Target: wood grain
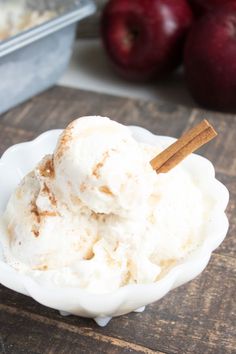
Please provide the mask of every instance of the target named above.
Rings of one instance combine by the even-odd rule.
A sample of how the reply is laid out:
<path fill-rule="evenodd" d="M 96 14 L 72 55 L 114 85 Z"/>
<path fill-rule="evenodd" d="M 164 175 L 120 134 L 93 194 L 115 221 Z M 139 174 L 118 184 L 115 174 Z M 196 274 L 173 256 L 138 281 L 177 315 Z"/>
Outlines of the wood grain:
<path fill-rule="evenodd" d="M 109 116 L 124 124 L 140 125 L 156 133 L 179 137 L 184 132 L 206 117 L 219 133 L 219 136 L 199 151 L 215 164 L 217 177 L 229 188 L 231 196 L 227 212 L 230 222 L 230 228 L 226 239 L 214 253 L 205 271 L 193 281 L 171 292 L 161 300 L 151 305 L 141 314 L 134 313 L 113 319 L 106 328 L 100 328 L 91 320 L 73 316 L 63 317 L 56 311 L 42 306 L 31 299 L 0 286 L 0 353 L 38 353 L 172 353 L 203 353 L 222 354 L 235 353 L 236 343 L 236 306 L 235 302 L 236 286 L 236 240 L 235 236 L 236 224 L 236 155 L 235 151 L 236 131 L 236 116 L 196 110 L 165 103 L 161 104 L 103 95 L 59 87 L 55 87 L 0 117 L 0 155 L 9 145 L 31 139 L 47 129 L 62 128 L 70 121 L 78 116 L 98 114 Z"/>

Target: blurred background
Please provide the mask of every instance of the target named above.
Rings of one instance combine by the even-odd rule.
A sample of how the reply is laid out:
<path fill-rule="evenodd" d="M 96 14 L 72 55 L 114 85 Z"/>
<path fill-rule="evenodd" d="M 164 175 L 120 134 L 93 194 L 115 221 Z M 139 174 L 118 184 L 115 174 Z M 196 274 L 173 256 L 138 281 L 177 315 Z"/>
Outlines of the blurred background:
<path fill-rule="evenodd" d="M 75 88 L 121 96 L 144 99 L 183 105 L 191 108 L 200 107 L 212 110 L 232 113 L 236 112 L 236 0 L 146 0 L 45 0 L 41 1 L 31 0 L 0 0 L 0 114 L 40 92 L 56 84 Z"/>
<path fill-rule="evenodd" d="M 72 59 L 69 67 L 65 74 L 62 78 L 59 83 L 66 86 L 123 96 L 160 101 L 168 101 L 174 103 L 186 105 L 190 107 L 197 106 L 187 89 L 184 80 L 182 67 L 168 78 L 158 82 L 133 83 L 124 79 L 117 75 L 105 53 L 102 44 L 100 36 L 100 20 L 103 9 L 108 0 L 94 0 L 98 9 L 95 14 L 81 21 L 78 26 L 77 33 L 77 38 Z"/>

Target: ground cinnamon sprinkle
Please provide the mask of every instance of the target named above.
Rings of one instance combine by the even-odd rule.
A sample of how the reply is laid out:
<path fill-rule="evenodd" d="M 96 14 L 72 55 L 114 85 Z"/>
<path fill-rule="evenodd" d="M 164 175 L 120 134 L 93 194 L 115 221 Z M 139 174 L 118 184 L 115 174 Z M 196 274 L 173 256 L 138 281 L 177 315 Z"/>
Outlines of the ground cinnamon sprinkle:
<path fill-rule="evenodd" d="M 39 237 L 39 231 L 35 229 L 32 229 L 32 231 L 37 239 L 38 235 Z"/>
<path fill-rule="evenodd" d="M 83 258 L 85 260 L 90 260 L 94 257 L 94 253 L 92 249 L 88 249 L 86 253 Z"/>
<path fill-rule="evenodd" d="M 12 224 L 9 224 L 7 228 L 7 232 L 9 237 L 10 243 L 14 240 L 14 232 L 12 226 Z"/>
<path fill-rule="evenodd" d="M 93 218 L 96 220 L 101 220 L 99 221 L 105 222 L 106 214 L 104 213 L 97 213 L 92 211 L 91 216 Z"/>
<path fill-rule="evenodd" d="M 41 218 L 44 217 L 54 217 L 58 215 L 60 215 L 55 211 L 39 211 L 38 207 L 37 206 L 35 201 L 32 201 L 31 204 L 31 212 L 36 218 L 38 224 L 42 223 L 41 222 Z"/>
<path fill-rule="evenodd" d="M 56 216 L 59 214 L 57 212 L 53 211 L 42 211 L 41 213 L 40 211 L 40 216 L 45 217 L 49 216 L 52 217 Z"/>
<path fill-rule="evenodd" d="M 106 160 L 109 156 L 109 152 L 107 151 L 106 151 L 103 156 L 103 159 L 95 165 L 94 169 L 93 170 L 92 175 L 96 177 L 97 178 L 101 177 L 100 176 L 100 170 L 103 166 Z"/>
<path fill-rule="evenodd" d="M 80 191 L 83 192 L 85 191 L 87 187 L 85 183 L 81 183 L 80 187 Z"/>
<path fill-rule="evenodd" d="M 49 194 L 50 192 L 49 188 L 45 182 L 43 186 L 42 192 L 46 194 Z"/>
<path fill-rule="evenodd" d="M 46 216 L 54 217 L 58 215 L 58 213 L 54 211 L 42 211 L 41 213 L 40 211 L 40 216 L 43 217 L 48 217 Z"/>
<path fill-rule="evenodd" d="M 96 177 L 97 178 L 99 178 L 100 174 L 99 173 L 100 168 L 104 167 L 103 166 L 103 163 L 99 162 L 99 164 L 98 162 L 93 170 L 92 175 Z"/>
<path fill-rule="evenodd" d="M 41 271 L 45 270 L 48 270 L 48 266 L 46 265 L 42 265 L 38 266 L 32 269 L 37 270 L 43 270 Z"/>
<path fill-rule="evenodd" d="M 68 144 L 68 142 L 72 140 L 72 131 L 74 128 L 73 122 L 71 122 L 65 130 L 64 130 L 59 139 L 59 142 L 58 147 L 55 154 L 56 159 L 58 159 L 58 160 L 62 157 L 64 153 L 67 148 Z"/>
<path fill-rule="evenodd" d="M 176 259 L 164 259 L 166 260 L 161 260 L 160 263 L 160 265 L 162 268 L 169 267 L 175 264 L 176 263 Z"/>
<path fill-rule="evenodd" d="M 46 177 L 53 178 L 55 177 L 55 173 L 54 166 L 53 157 L 51 158 L 46 160 L 46 162 L 44 164 L 40 166 L 39 171 L 41 175 L 41 176 Z"/>
<path fill-rule="evenodd" d="M 37 223 L 40 223 L 41 221 L 41 217 L 40 213 L 36 204 L 36 201 L 35 200 L 31 202 L 31 210 L 30 210 L 32 214 L 34 214 L 35 217 L 37 221 Z"/>
<path fill-rule="evenodd" d="M 43 193 L 47 194 L 52 205 L 56 206 L 57 205 L 57 201 L 54 195 L 50 190 L 46 183 L 45 182 L 42 190 Z"/>
<path fill-rule="evenodd" d="M 104 193 L 109 195 L 113 195 L 113 194 L 110 189 L 106 186 L 101 186 L 99 189 L 100 191 Z"/>

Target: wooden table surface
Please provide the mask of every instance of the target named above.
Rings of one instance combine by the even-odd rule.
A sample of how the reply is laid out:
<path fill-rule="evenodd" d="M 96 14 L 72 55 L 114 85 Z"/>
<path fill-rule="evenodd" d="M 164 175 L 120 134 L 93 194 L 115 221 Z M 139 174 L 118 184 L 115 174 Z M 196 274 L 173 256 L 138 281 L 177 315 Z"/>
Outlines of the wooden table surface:
<path fill-rule="evenodd" d="M 142 126 L 157 134 L 163 134 L 177 137 L 206 116 L 219 133 L 219 137 L 199 151 L 216 165 L 217 177 L 229 188 L 231 197 L 227 212 L 230 222 L 230 227 L 227 237 L 223 243 L 213 254 L 210 262 L 205 271 L 193 281 L 172 291 L 161 300 L 147 307 L 143 314 L 133 313 L 114 319 L 104 328 L 99 328 L 93 320 L 81 318 L 75 316 L 63 317 L 56 311 L 38 304 L 30 298 L 12 291 L 0 285 L 0 353 L 28 354 L 77 353 L 207 353 L 219 354 L 236 353 L 236 236 L 236 216 L 235 212 L 236 196 L 236 116 L 189 109 L 184 107 L 115 97 L 60 87 L 55 87 L 0 117 L 0 155 L 10 145 L 34 138 L 40 133 L 52 128 L 64 128 L 69 121 L 82 115 L 106 115 L 122 123 Z"/>

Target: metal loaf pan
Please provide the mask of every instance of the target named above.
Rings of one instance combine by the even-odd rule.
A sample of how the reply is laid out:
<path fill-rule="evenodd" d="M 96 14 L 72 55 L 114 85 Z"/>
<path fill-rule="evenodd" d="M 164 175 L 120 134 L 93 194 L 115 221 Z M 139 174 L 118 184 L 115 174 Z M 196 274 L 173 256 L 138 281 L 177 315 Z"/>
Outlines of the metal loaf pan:
<path fill-rule="evenodd" d="M 72 53 L 73 46 L 76 30 L 76 26 L 78 21 L 95 12 L 95 6 L 92 0 L 46 0 L 40 1 L 36 0 L 32 1 L 25 1 L 26 8 L 39 11 L 50 10 L 55 12 L 55 16 L 52 19 L 0 42 L 0 114 L 44 90 L 54 85 L 63 73 L 67 66 Z M 0 0 L 0 10 L 2 5 L 5 0 Z"/>

